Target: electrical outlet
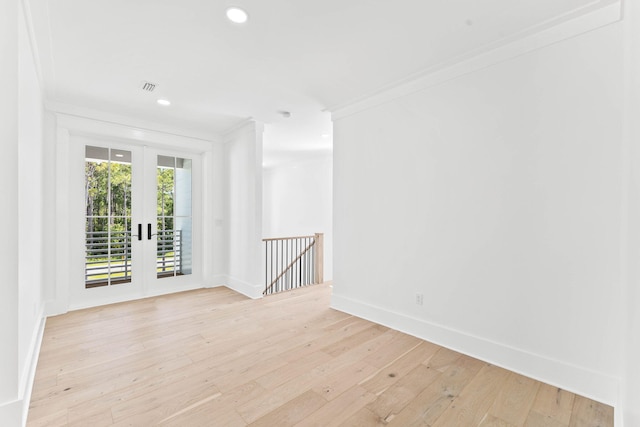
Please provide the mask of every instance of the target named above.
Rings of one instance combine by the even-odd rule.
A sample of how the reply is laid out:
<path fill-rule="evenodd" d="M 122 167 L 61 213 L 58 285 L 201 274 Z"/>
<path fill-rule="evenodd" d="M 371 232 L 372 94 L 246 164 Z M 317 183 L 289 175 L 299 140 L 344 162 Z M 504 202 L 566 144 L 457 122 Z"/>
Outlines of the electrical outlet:
<path fill-rule="evenodd" d="M 421 293 L 416 293 L 415 300 L 416 304 L 419 305 L 423 305 L 423 294 Z"/>

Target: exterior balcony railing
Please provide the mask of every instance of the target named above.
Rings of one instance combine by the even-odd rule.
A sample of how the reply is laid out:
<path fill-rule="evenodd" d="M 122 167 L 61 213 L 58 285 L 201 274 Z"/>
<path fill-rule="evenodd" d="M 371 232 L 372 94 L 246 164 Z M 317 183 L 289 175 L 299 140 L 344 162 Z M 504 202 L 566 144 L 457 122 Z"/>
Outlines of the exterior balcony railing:
<path fill-rule="evenodd" d="M 132 272 L 132 236 L 131 231 L 113 231 L 109 232 L 95 231 L 86 233 L 85 276 L 85 286 L 88 288 L 119 284 L 131 282 Z M 182 253 L 181 230 L 159 230 L 157 239 L 156 260 L 156 270 L 159 277 L 164 277 L 182 274 Z"/>

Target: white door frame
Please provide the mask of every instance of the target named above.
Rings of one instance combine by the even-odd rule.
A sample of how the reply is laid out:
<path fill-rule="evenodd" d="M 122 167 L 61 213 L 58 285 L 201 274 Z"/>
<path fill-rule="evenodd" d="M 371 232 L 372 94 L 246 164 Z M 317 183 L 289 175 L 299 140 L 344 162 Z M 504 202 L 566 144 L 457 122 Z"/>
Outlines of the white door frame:
<path fill-rule="evenodd" d="M 57 114 L 56 151 L 56 204 L 55 208 L 56 224 L 56 257 L 55 290 L 48 305 L 47 315 L 59 314 L 71 310 L 203 287 L 207 281 L 203 272 L 204 259 L 211 255 L 207 253 L 209 245 L 203 244 L 210 239 L 210 228 L 203 226 L 203 219 L 211 215 L 211 205 L 205 192 L 209 188 L 204 181 L 205 177 L 211 175 L 210 162 L 215 142 L 182 136 L 64 114 Z M 194 252 L 199 252 L 198 271 L 194 271 L 192 283 L 186 284 L 181 280 L 161 279 L 159 285 L 155 287 L 146 282 L 111 295 L 107 292 L 97 292 L 87 299 L 85 293 L 71 286 L 80 284 L 84 290 L 84 273 L 83 262 L 78 264 L 78 259 L 84 259 L 84 227 L 77 224 L 84 224 L 84 197 L 79 197 L 76 186 L 84 186 L 84 148 L 87 144 L 108 146 L 143 151 L 145 146 L 154 150 L 200 159 L 197 175 L 193 177 L 194 184 L 197 180 L 198 201 L 193 208 L 198 210 L 200 232 L 194 240 Z"/>
<path fill-rule="evenodd" d="M 143 239 L 145 243 L 144 258 L 146 276 L 143 283 L 143 289 L 145 296 L 158 295 L 188 289 L 193 289 L 195 284 L 202 288 L 203 269 L 202 210 L 202 159 L 200 155 L 177 150 L 157 149 L 144 146 L 144 172 L 146 179 L 145 183 L 147 187 L 144 193 L 145 200 L 144 204 L 147 209 L 143 215 Z M 193 272 L 188 275 L 158 279 L 155 269 L 156 263 L 157 224 L 156 209 L 157 192 L 155 178 L 157 171 L 157 155 L 187 158 L 192 159 L 192 224 Z M 147 224 L 151 224 L 152 234 L 152 242 L 148 242 L 147 229 Z"/>

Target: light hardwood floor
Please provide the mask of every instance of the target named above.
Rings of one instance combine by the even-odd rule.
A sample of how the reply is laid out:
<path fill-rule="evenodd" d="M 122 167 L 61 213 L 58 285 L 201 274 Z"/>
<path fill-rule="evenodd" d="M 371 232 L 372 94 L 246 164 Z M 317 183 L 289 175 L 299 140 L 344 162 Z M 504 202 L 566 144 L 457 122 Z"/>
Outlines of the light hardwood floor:
<path fill-rule="evenodd" d="M 28 419 L 28 426 L 222 426 L 417 426 L 592 426 L 613 427 L 612 408 L 396 331 L 328 308 L 331 287 L 318 285 L 253 301 L 225 288 L 193 291 L 73 312 L 47 320 Z"/>

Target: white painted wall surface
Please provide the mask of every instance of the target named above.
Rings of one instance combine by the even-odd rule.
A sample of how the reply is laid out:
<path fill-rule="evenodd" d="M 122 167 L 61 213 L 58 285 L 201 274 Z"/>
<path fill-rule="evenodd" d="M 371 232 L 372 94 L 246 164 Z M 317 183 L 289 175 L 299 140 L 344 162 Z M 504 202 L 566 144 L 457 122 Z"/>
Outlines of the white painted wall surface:
<path fill-rule="evenodd" d="M 626 172 L 627 208 L 626 225 L 623 229 L 623 238 L 627 238 L 626 255 L 627 284 L 625 296 L 626 307 L 624 307 L 627 314 L 624 326 L 626 334 L 625 339 L 625 371 L 623 377 L 624 426 L 640 426 L 640 369 L 638 365 L 640 358 L 640 217 L 640 122 L 638 118 L 640 114 L 640 4 L 635 1 L 627 1 L 625 11 L 626 66 L 625 79 L 625 93 L 626 97 L 625 112 L 625 157 L 628 163 Z"/>
<path fill-rule="evenodd" d="M 613 24 L 461 75 L 445 82 L 334 121 L 334 307 L 366 317 L 608 403 L 616 403 L 621 372 L 621 200 L 622 78 L 623 61 L 621 24 Z M 416 293 L 424 293 L 424 306 L 415 304 Z"/>
<path fill-rule="evenodd" d="M 43 302 L 41 285 L 42 281 L 42 149 L 43 145 L 42 124 L 42 98 L 26 21 L 20 2 L 7 0 L 0 5 L 0 55 L 2 62 L 0 69 L 0 118 L 0 138 L 2 145 L 3 166 L 1 172 L 3 207 L 0 211 L 0 221 L 4 224 L 3 243 L 0 249 L 0 268 L 2 272 L 2 284 L 0 288 L 0 343 L 0 423 L 9 427 L 22 425 L 25 421 L 29 393 L 36 360 L 42 323 Z"/>
<path fill-rule="evenodd" d="M 2 191 L 3 207 L 0 211 L 0 223 L 7 225 L 3 236 L 4 244 L 0 246 L 0 269 L 2 273 L 2 283 L 0 287 L 0 354 L 0 419 L 7 420 L 10 426 L 17 425 L 20 414 L 20 408 L 17 404 L 19 379 L 18 366 L 18 257 L 16 249 L 18 245 L 18 230 L 16 226 L 18 222 L 18 70 L 19 55 L 18 50 L 18 28 L 19 2 L 15 0 L 0 1 L 0 94 L 0 143 L 4 165 L 0 170 L 0 180 L 3 184 Z"/>
<path fill-rule="evenodd" d="M 19 219 L 18 223 L 19 243 L 18 248 L 19 286 L 19 370 L 21 377 L 21 396 L 28 384 L 32 359 L 39 345 L 38 339 L 42 323 L 44 305 L 42 288 L 43 274 L 43 217 L 44 213 L 43 172 L 43 103 L 40 85 L 28 34 L 27 25 L 21 13 L 19 40 L 19 161 L 18 200 Z"/>
<path fill-rule="evenodd" d="M 45 316 L 52 314 L 47 311 L 50 303 L 56 299 L 56 286 L 55 282 L 57 266 L 56 265 L 56 256 L 51 256 L 47 254 L 55 254 L 56 244 L 56 181 L 56 119 L 54 114 L 49 111 L 45 111 L 43 117 L 43 151 L 42 155 L 44 160 L 42 165 L 43 181 L 43 192 L 42 201 L 45 211 L 43 225 L 43 246 L 42 250 L 44 254 L 42 268 L 46 275 L 46 279 L 43 283 L 43 298 L 45 302 Z"/>
<path fill-rule="evenodd" d="M 228 189 L 227 197 L 228 249 L 228 270 L 227 285 L 231 288 L 253 298 L 261 298 L 264 287 L 262 245 L 262 138 L 264 125 L 251 122 L 229 135 L 226 140 L 227 177 Z"/>
<path fill-rule="evenodd" d="M 277 167 L 263 169 L 263 238 L 312 235 L 317 232 L 324 233 L 324 281 L 331 280 L 333 275 L 332 230 L 333 203 L 332 198 L 332 158 L 329 154 L 313 160 L 291 163 Z"/>
<path fill-rule="evenodd" d="M 204 227 L 211 229 L 213 239 L 204 241 L 205 247 L 209 247 L 210 258 L 205 257 L 205 276 L 208 286 L 220 286 L 226 284 L 228 267 L 228 233 L 226 227 L 228 187 L 227 182 L 228 178 L 226 156 L 226 146 L 221 143 L 215 143 L 211 154 L 205 158 L 205 162 L 208 164 L 205 188 L 209 188 L 204 193 L 209 195 L 209 212 L 212 212 L 212 217 L 204 219 Z M 210 263 L 206 261 L 208 259 L 212 261 Z"/>

